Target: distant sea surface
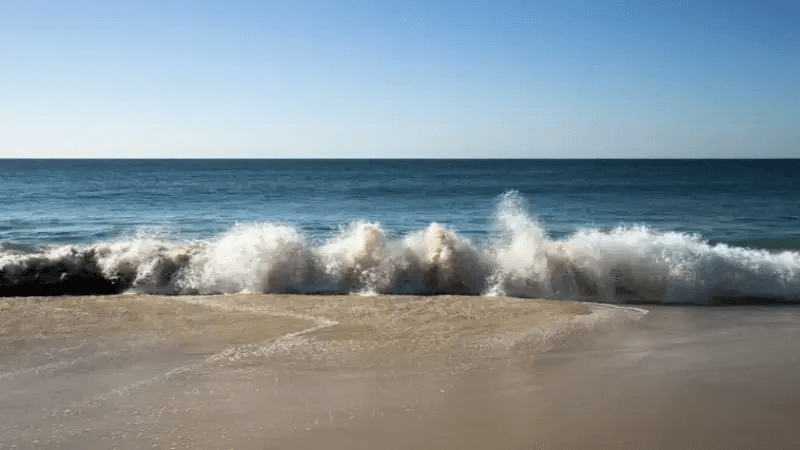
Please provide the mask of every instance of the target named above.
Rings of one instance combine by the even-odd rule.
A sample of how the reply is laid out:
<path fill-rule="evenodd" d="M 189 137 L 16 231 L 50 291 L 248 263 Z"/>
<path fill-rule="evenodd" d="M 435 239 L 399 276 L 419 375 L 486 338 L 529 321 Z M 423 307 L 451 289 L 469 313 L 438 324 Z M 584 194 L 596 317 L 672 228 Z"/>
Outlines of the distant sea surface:
<path fill-rule="evenodd" d="M 800 160 L 786 160 L 0 160 L 0 295 L 134 290 L 175 293 L 219 293 L 236 291 L 299 292 L 505 293 L 509 295 L 599 299 L 605 301 L 705 302 L 715 298 L 762 298 L 797 302 L 800 292 Z"/>

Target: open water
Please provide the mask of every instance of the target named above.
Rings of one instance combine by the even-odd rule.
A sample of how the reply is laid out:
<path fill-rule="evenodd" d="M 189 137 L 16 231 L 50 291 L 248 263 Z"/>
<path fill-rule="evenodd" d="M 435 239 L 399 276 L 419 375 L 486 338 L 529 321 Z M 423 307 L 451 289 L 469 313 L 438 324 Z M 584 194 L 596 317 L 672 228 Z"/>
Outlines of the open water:
<path fill-rule="evenodd" d="M 0 296 L 109 293 L 128 291 L 177 294 L 252 292 L 367 293 L 456 293 L 582 299 L 610 302 L 689 303 L 800 302 L 800 160 L 0 160 Z"/>

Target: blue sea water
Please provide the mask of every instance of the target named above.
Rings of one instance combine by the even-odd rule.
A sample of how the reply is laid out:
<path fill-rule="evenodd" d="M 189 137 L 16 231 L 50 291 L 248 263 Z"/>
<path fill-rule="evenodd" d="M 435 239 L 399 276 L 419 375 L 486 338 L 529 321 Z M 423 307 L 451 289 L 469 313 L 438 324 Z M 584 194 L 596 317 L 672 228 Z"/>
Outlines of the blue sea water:
<path fill-rule="evenodd" d="M 220 293 L 240 290 L 334 292 L 342 291 L 499 293 L 612 300 L 702 302 L 721 297 L 797 300 L 800 294 L 800 160 L 0 160 L 0 295 L 58 294 L 133 289 L 173 293 L 196 292 Z M 275 282 L 279 274 L 289 282 Z"/>

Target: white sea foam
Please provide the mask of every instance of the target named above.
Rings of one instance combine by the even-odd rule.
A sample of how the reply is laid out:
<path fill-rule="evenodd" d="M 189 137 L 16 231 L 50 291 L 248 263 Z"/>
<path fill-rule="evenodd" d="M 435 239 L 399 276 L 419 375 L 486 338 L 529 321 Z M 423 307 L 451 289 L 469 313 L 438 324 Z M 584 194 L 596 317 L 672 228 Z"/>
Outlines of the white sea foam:
<path fill-rule="evenodd" d="M 117 292 L 125 290 L 154 293 L 205 294 L 244 292 L 385 293 L 418 293 L 501 294 L 524 297 L 564 298 L 610 302 L 704 303 L 748 299 L 800 302 L 800 253 L 794 251 L 772 252 L 709 243 L 697 235 L 656 231 L 643 226 L 607 230 L 585 229 L 561 240 L 552 239 L 526 212 L 520 195 L 511 192 L 501 197 L 490 242 L 479 246 L 455 231 L 437 223 L 399 239 L 388 239 L 380 225 L 371 221 L 353 224 L 322 245 L 311 244 L 299 231 L 287 225 L 263 223 L 236 226 L 227 233 L 205 242 L 178 243 L 143 235 L 119 242 L 80 246 L 62 246 L 32 253 L 0 250 L 0 295 L 26 295 Z"/>

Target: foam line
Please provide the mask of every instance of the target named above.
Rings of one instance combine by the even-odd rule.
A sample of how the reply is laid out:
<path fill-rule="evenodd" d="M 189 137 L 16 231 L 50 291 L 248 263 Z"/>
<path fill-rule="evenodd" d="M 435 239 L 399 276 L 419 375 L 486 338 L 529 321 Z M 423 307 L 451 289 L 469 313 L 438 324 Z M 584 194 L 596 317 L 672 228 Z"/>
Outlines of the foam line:
<path fill-rule="evenodd" d="M 83 246 L 60 246 L 31 253 L 0 250 L 0 296 L 87 294 L 100 294 L 129 291 L 159 294 L 201 295 L 246 292 L 281 293 L 490 294 L 582 300 L 610 303 L 635 303 L 708 304 L 742 301 L 800 302 L 800 251 L 769 251 L 708 242 L 698 235 L 654 230 L 644 226 L 620 227 L 610 230 L 584 229 L 562 240 L 552 239 L 525 210 L 523 199 L 512 191 L 501 197 L 488 244 L 477 244 L 437 222 L 399 239 L 388 239 L 380 224 L 367 221 L 353 224 L 323 244 L 310 243 L 299 231 L 285 224 L 257 223 L 238 226 L 206 242 L 180 243 L 144 236 L 124 241 Z"/>

